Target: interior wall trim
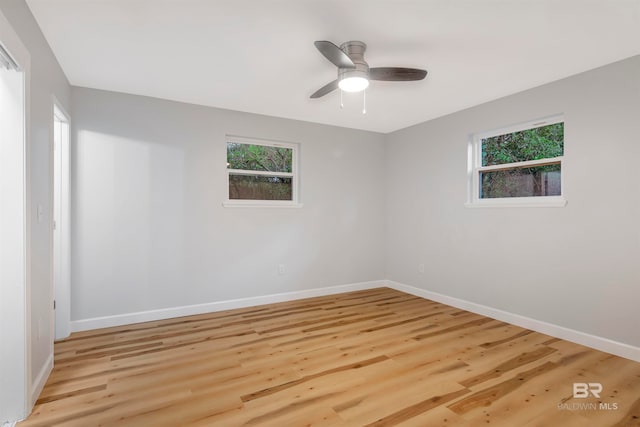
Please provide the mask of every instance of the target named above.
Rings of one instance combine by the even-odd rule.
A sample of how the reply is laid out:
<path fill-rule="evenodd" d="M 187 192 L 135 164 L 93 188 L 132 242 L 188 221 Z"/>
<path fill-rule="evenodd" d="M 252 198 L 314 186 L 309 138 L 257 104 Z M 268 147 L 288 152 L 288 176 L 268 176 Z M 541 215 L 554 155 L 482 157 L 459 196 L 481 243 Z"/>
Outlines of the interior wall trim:
<path fill-rule="evenodd" d="M 35 378 L 31 387 L 31 406 L 32 408 L 35 404 L 49 377 L 49 376 L 53 369 L 54 363 L 54 356 L 52 351 L 48 357 L 38 374 Z"/>
<path fill-rule="evenodd" d="M 75 332 L 172 318 L 268 304 L 376 288 L 385 286 L 406 293 L 485 316 L 548 335 L 583 345 L 635 361 L 640 362 L 640 348 L 627 344 L 550 323 L 457 298 L 419 288 L 390 280 L 377 280 L 349 284 L 252 297 L 161 309 L 76 320 L 71 322 L 71 330 Z"/>
<path fill-rule="evenodd" d="M 75 332 L 130 324 L 214 312 L 301 299 L 376 288 L 385 286 L 385 280 L 377 280 L 320 288 L 273 294 L 261 296 L 236 299 L 184 306 L 175 307 L 145 311 L 84 319 L 71 321 L 71 331 Z"/>
<path fill-rule="evenodd" d="M 576 343 L 635 361 L 640 362 L 640 348 L 627 344 L 557 325 L 490 307 L 465 300 L 426 290 L 386 279 L 385 283 L 387 287 L 444 304 L 505 322 L 541 333 Z"/>

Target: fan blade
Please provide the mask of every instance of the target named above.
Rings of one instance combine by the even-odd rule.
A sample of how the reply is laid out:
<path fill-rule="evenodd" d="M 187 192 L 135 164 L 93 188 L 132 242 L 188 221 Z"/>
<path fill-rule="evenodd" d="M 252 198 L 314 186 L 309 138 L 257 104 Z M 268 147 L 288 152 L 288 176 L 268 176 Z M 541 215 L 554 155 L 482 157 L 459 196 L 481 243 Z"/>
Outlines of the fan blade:
<path fill-rule="evenodd" d="M 336 45 L 328 41 L 315 41 L 314 44 L 319 51 L 323 55 L 330 61 L 335 65 L 340 68 L 355 68 L 355 65 L 349 56 Z"/>
<path fill-rule="evenodd" d="M 426 70 L 396 67 L 378 67 L 376 68 L 370 68 L 369 73 L 370 80 L 387 81 L 410 81 L 421 80 L 425 78 L 427 74 Z"/>
<path fill-rule="evenodd" d="M 315 92 L 309 97 L 313 99 L 321 97 L 329 93 L 338 88 L 338 86 L 339 81 L 335 80 L 327 84 Z"/>

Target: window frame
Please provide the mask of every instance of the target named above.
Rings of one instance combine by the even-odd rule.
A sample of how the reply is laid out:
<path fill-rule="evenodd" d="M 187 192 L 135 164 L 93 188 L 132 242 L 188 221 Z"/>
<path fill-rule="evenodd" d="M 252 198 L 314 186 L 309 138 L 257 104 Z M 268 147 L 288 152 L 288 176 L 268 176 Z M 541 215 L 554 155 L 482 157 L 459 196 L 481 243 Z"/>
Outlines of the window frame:
<path fill-rule="evenodd" d="M 300 203 L 299 194 L 299 144 L 295 143 L 257 138 L 246 137 L 228 134 L 225 138 L 225 153 L 227 152 L 227 147 L 229 142 L 251 145 L 257 145 L 291 149 L 292 151 L 292 172 L 279 172 L 257 171 L 225 168 L 226 172 L 226 198 L 223 202 L 223 207 L 265 207 L 300 208 L 304 205 Z M 291 177 L 292 187 L 292 200 L 264 200 L 242 199 L 229 199 L 229 179 L 230 175 L 266 176 L 287 177 Z M 227 156 L 225 155 L 225 163 L 227 163 Z"/>
<path fill-rule="evenodd" d="M 564 143 L 563 156 L 488 166 L 482 166 L 482 140 L 491 137 L 527 130 L 559 123 L 565 123 L 564 114 L 559 114 L 525 122 L 514 125 L 476 133 L 469 136 L 467 153 L 468 157 L 467 166 L 468 183 L 466 207 L 564 207 L 567 203 L 565 196 L 565 182 L 564 163 L 566 152 L 566 137 Z M 480 198 L 480 173 L 533 166 L 543 166 L 549 164 L 559 164 L 561 171 L 560 195 L 554 196 L 504 197 L 500 198 Z"/>

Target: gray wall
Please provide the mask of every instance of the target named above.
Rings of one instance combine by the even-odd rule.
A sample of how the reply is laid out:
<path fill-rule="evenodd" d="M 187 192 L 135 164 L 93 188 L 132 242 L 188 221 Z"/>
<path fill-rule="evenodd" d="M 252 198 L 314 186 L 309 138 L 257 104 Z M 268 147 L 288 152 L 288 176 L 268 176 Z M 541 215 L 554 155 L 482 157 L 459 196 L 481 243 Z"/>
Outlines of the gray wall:
<path fill-rule="evenodd" d="M 386 146 L 387 208 L 386 260 L 387 279 L 629 344 L 639 346 L 637 303 L 640 299 L 640 169 L 637 162 L 640 157 L 640 60 L 639 56 L 390 134 Z M 467 185 L 467 143 L 469 134 L 556 114 L 565 114 L 565 159 L 563 170 L 567 206 L 563 208 L 465 208 Z M 422 275 L 418 270 L 419 263 L 425 263 L 426 271 Z"/>
<path fill-rule="evenodd" d="M 262 295 L 387 278 L 391 280 L 632 345 L 640 345 L 632 325 L 638 321 L 634 303 L 639 299 L 640 255 L 640 173 L 635 165 L 640 149 L 635 140 L 638 133 L 640 57 L 630 59 L 400 131 L 382 135 L 81 88 L 73 88 L 75 142 L 73 147 L 72 320 Z M 565 114 L 566 152 L 563 175 L 568 206 L 561 208 L 465 208 L 467 143 L 469 134 L 559 113 Z M 225 195 L 225 133 L 301 143 L 302 209 L 258 209 L 222 208 Z M 279 263 L 287 265 L 284 277 L 276 274 Z M 418 272 L 420 262 L 426 265 L 425 273 Z"/>
<path fill-rule="evenodd" d="M 73 88 L 72 155 L 72 321 L 127 313 L 382 279 L 384 275 L 384 227 L 383 167 L 384 137 L 380 134 L 358 131 L 83 88 Z M 300 143 L 301 200 L 304 208 L 224 208 L 221 203 L 226 197 L 226 134 Z M 285 275 L 278 275 L 277 264 L 285 264 Z"/>
<path fill-rule="evenodd" d="M 70 86 L 24 0 L 0 0 L 0 9 L 12 26 L 31 55 L 31 70 L 29 107 L 30 115 L 30 136 L 29 157 L 30 164 L 29 183 L 31 210 L 28 214 L 31 228 L 30 244 L 31 248 L 31 292 L 30 296 L 31 324 L 31 339 L 32 375 L 36 376 L 44 366 L 52 348 L 52 303 L 51 248 L 51 160 L 50 139 L 53 123 L 53 95 L 57 98 L 65 109 L 70 110 Z M 36 211 L 38 205 L 42 206 L 45 214 L 41 222 L 37 222 Z"/>
<path fill-rule="evenodd" d="M 72 320 L 306 289 L 386 278 L 396 281 L 637 346 L 640 340 L 636 330 L 640 271 L 640 171 L 637 166 L 640 107 L 640 57 L 634 58 L 387 135 L 363 132 L 79 88 L 73 89 L 73 145 Z M 562 112 L 566 118 L 565 208 L 464 209 L 466 190 L 466 147 L 468 134 Z M 41 371 L 51 350 L 51 323 L 50 136 L 52 124 L 52 94 L 70 111 L 72 98 L 69 84 L 23 0 L 0 0 L 0 8 L 31 53 L 30 111 L 31 345 L 33 376 Z M 256 209 L 222 208 L 225 195 L 224 135 L 228 133 L 301 143 L 302 209 Z M 36 206 L 43 205 L 46 217 L 37 222 Z M 284 277 L 276 274 L 279 263 L 287 265 Z M 425 274 L 418 273 L 418 264 L 426 263 Z"/>

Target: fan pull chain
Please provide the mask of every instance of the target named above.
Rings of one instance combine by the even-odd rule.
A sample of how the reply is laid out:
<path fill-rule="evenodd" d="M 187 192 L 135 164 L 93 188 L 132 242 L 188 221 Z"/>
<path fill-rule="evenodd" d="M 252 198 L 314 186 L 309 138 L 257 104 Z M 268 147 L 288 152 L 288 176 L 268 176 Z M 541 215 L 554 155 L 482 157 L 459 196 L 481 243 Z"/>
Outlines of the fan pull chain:
<path fill-rule="evenodd" d="M 340 89 L 340 107 L 342 110 L 344 106 L 343 103 L 343 91 L 344 90 Z"/>
<path fill-rule="evenodd" d="M 367 89 L 363 90 L 363 107 L 362 114 L 365 115 L 366 113 L 366 90 Z"/>

